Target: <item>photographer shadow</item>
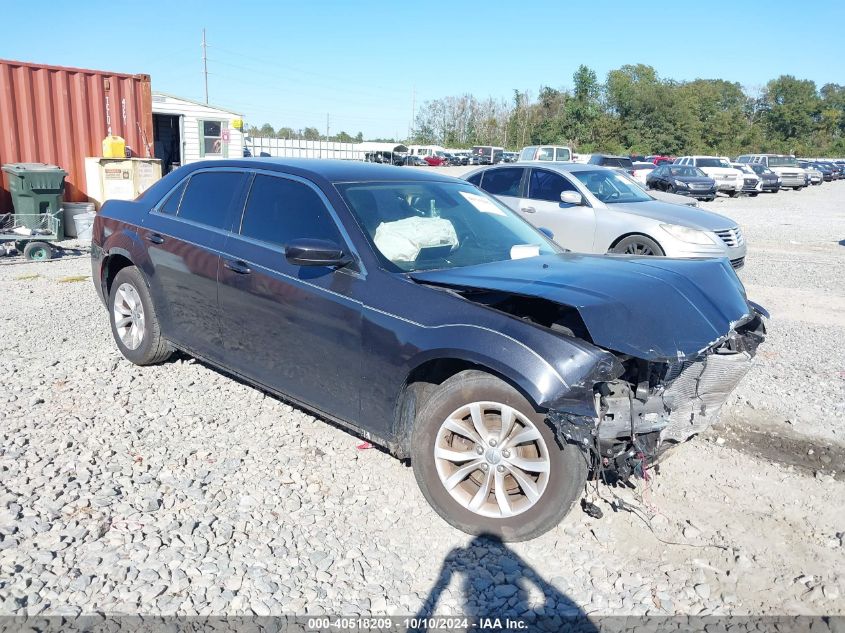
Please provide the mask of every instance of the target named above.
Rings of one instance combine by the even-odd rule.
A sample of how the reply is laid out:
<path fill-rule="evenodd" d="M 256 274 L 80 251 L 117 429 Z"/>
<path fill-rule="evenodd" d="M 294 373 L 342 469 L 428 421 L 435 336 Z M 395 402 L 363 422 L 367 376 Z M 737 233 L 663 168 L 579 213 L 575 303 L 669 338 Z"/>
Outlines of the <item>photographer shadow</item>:
<path fill-rule="evenodd" d="M 460 580 L 460 593 L 464 601 L 460 611 L 468 621 L 467 630 L 555 631 L 579 631 L 585 633 L 597 633 L 598 629 L 576 603 L 545 580 L 528 564 L 495 535 L 486 534 L 475 537 L 466 547 L 456 547 L 446 556 L 431 591 L 415 617 L 420 626 L 407 631 L 428 631 L 427 624 L 437 629 L 437 622 L 425 622 L 438 614 L 436 609 L 443 593 L 456 575 Z"/>

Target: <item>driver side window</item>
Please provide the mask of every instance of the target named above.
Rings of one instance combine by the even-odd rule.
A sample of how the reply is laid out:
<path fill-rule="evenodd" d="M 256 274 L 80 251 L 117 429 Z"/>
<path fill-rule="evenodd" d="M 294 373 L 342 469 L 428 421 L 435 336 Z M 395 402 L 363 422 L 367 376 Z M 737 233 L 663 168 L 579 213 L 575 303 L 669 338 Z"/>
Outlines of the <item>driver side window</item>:
<path fill-rule="evenodd" d="M 560 174 L 545 170 L 533 169 L 530 176 L 529 185 L 528 197 L 532 199 L 552 202 L 561 203 L 560 194 L 564 191 L 579 191 L 573 184 Z"/>

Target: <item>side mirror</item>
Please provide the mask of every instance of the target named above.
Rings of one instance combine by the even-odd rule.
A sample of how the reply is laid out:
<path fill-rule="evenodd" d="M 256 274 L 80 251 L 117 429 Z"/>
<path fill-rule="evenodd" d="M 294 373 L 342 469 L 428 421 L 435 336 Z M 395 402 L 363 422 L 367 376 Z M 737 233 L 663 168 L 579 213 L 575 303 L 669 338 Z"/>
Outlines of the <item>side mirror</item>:
<path fill-rule="evenodd" d="M 314 266 L 341 267 L 353 262 L 352 257 L 345 253 L 341 247 L 333 242 L 325 240 L 307 239 L 292 240 L 285 248 L 285 256 L 287 261 L 293 264 L 301 266 Z"/>
<path fill-rule="evenodd" d="M 579 193 L 575 191 L 564 191 L 560 193 L 560 198 L 563 203 L 570 204 L 578 206 L 583 205 L 584 201 L 583 196 Z"/>
<path fill-rule="evenodd" d="M 538 230 L 550 239 L 553 240 L 554 238 L 554 233 L 549 229 L 545 227 L 538 227 Z"/>

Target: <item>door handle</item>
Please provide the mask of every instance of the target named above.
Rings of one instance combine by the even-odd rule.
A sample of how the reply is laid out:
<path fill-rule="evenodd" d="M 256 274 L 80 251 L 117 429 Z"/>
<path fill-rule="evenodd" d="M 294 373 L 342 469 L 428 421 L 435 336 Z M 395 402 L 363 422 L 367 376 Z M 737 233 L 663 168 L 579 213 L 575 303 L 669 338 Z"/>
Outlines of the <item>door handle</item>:
<path fill-rule="evenodd" d="M 163 244 L 165 241 L 164 237 L 156 233 L 151 233 L 146 236 L 146 239 L 150 242 L 156 244 Z"/>
<path fill-rule="evenodd" d="M 520 210 L 524 213 L 535 213 L 536 209 L 533 207 L 521 207 Z"/>
<path fill-rule="evenodd" d="M 246 263 L 240 260 L 235 261 L 227 260 L 224 263 L 224 267 L 238 274 L 249 274 L 251 270 Z"/>

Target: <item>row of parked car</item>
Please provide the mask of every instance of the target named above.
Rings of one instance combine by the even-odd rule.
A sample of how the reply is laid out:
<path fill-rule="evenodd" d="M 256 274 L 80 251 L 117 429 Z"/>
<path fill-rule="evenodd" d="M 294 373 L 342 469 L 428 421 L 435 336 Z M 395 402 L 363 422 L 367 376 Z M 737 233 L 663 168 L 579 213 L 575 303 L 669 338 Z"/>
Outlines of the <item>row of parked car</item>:
<path fill-rule="evenodd" d="M 746 154 L 733 158 L 701 155 L 676 157 L 656 156 L 634 161 L 631 157 L 596 154 L 588 162 L 626 170 L 649 189 L 688 196 L 701 200 L 713 200 L 719 191 L 732 197 L 743 195 L 756 196 L 761 193 L 775 193 L 788 188 L 800 190 L 807 186 L 820 184 L 845 177 L 845 161 L 798 160 L 793 156 L 770 154 Z"/>

